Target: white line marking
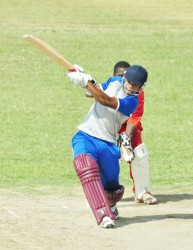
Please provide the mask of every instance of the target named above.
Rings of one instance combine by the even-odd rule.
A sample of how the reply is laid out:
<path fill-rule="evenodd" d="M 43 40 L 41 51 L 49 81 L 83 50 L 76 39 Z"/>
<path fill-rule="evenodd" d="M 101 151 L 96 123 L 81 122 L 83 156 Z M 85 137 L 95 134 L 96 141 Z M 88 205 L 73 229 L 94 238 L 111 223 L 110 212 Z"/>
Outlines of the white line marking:
<path fill-rule="evenodd" d="M 20 217 L 12 211 L 6 207 L 3 207 L 4 211 L 5 210 L 16 218 L 19 219 L 20 219 Z"/>
<path fill-rule="evenodd" d="M 66 209 L 69 208 L 67 206 L 63 205 L 62 207 Z"/>

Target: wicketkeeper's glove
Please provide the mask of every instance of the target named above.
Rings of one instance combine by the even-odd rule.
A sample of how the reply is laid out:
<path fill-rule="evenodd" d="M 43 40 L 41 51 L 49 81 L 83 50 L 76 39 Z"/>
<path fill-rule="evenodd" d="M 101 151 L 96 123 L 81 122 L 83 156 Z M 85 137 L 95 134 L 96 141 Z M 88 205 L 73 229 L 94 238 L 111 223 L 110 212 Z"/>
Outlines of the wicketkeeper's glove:
<path fill-rule="evenodd" d="M 117 137 L 117 146 L 120 147 L 122 158 L 123 159 L 127 162 L 131 162 L 134 159 L 135 155 L 133 151 L 133 149 L 131 145 L 131 140 L 132 136 L 128 136 L 128 134 L 124 132 L 122 133 L 120 133 Z"/>
<path fill-rule="evenodd" d="M 122 145 L 128 148 L 132 148 L 131 143 L 131 136 L 130 136 L 125 132 L 120 133 L 117 137 L 117 146 L 120 147 L 122 146 L 120 145 Z"/>

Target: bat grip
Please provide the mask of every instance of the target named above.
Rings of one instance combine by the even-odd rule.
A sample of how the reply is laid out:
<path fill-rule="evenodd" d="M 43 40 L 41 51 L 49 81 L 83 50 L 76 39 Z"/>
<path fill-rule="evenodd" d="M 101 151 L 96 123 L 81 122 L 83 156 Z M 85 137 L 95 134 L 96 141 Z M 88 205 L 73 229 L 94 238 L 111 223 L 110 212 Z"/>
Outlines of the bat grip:
<path fill-rule="evenodd" d="M 74 68 L 67 70 L 70 72 L 76 72 L 78 71 Z"/>

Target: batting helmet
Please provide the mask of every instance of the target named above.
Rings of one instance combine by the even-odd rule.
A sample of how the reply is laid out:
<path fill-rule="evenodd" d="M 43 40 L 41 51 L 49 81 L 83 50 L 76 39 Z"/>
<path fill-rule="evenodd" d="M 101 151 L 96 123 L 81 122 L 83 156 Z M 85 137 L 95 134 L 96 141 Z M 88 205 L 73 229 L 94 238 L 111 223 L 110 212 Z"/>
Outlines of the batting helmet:
<path fill-rule="evenodd" d="M 124 76 L 125 76 L 125 77 L 128 81 L 133 83 L 139 86 L 140 87 L 142 87 L 147 80 L 148 76 L 148 73 L 146 69 L 141 66 L 137 65 L 131 65 L 133 66 L 129 67 Z"/>

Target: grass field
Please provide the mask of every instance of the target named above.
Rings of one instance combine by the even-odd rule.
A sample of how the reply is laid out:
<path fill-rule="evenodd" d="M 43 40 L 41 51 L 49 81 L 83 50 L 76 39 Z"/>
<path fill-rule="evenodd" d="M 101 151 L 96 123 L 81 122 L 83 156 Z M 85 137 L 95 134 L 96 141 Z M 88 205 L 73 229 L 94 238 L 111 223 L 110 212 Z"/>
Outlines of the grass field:
<path fill-rule="evenodd" d="M 120 60 L 126 60 L 133 64 L 140 64 L 146 67 L 149 73 L 149 81 L 145 90 L 146 96 L 145 114 L 143 120 L 143 137 L 149 151 L 150 157 L 151 177 L 153 190 L 166 189 L 193 190 L 192 184 L 193 176 L 193 108 L 193 83 L 192 71 L 193 65 L 193 2 L 188 0 L 162 0 L 158 1 L 150 0 L 122 0 L 118 2 L 114 0 L 73 1 L 61 0 L 41 0 L 37 1 L 29 0 L 1 0 L 0 17 L 0 108 L 1 123 L 0 128 L 1 137 L 0 146 L 0 187 L 23 187 L 27 189 L 31 187 L 49 185 L 64 187 L 78 185 L 78 181 L 73 168 L 72 162 L 71 139 L 76 131 L 76 127 L 83 119 L 93 101 L 84 97 L 82 90 L 72 87 L 66 75 L 66 71 L 35 49 L 23 41 L 22 36 L 26 34 L 32 34 L 41 38 L 49 43 L 70 61 L 82 66 L 100 82 L 111 76 L 113 65 Z M 122 164 L 121 173 L 121 182 L 126 185 L 130 183 L 127 164 Z"/>

